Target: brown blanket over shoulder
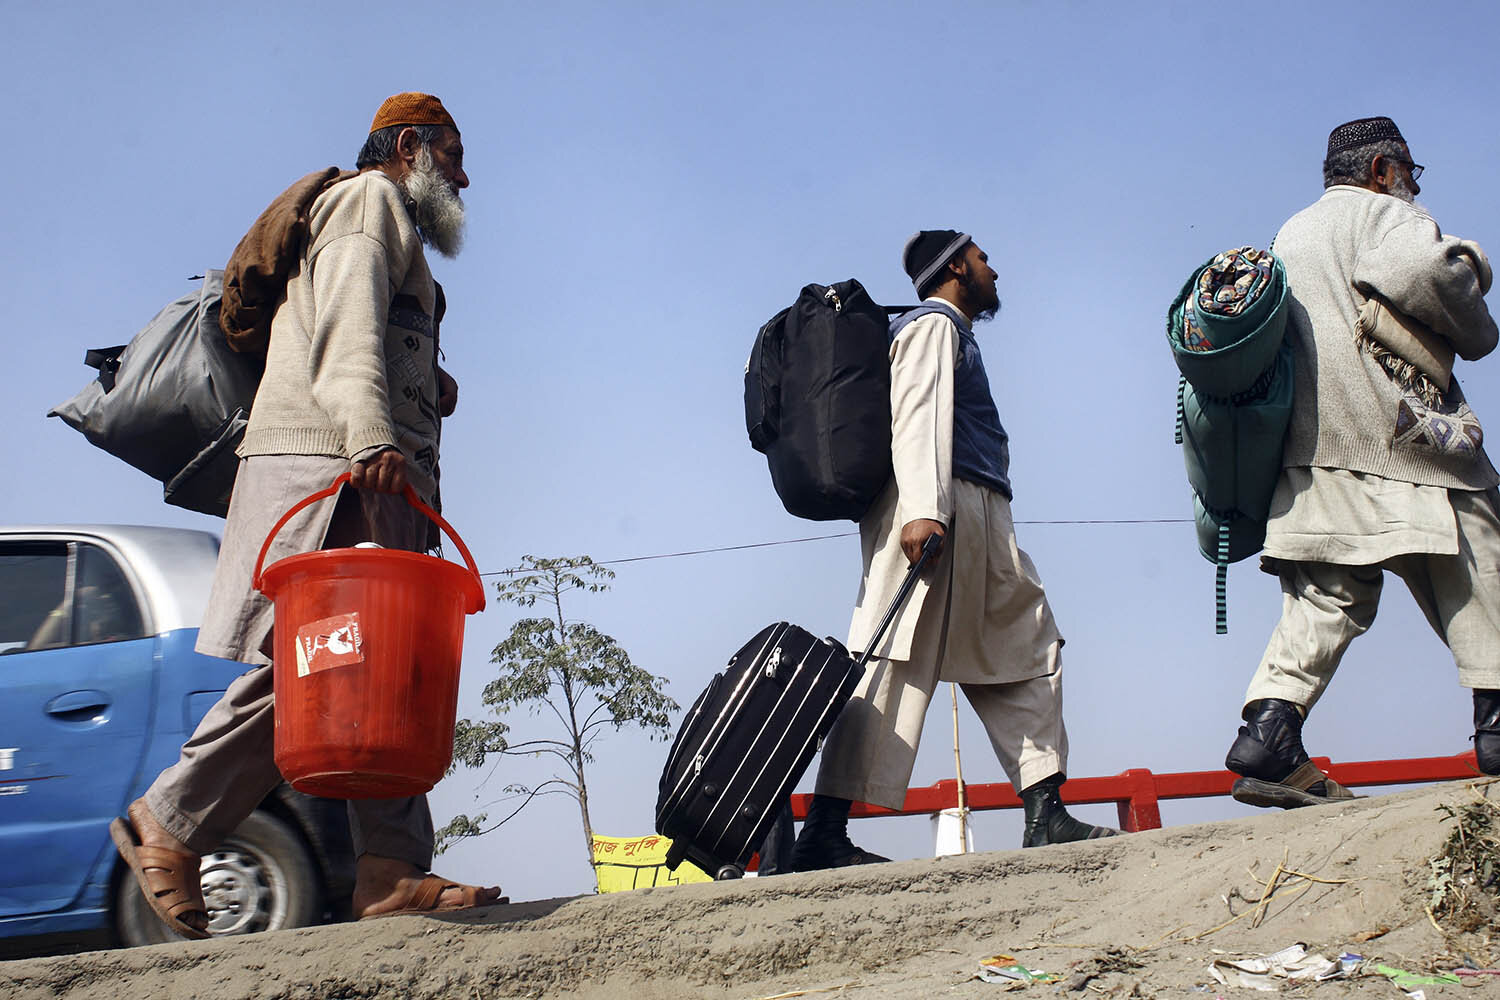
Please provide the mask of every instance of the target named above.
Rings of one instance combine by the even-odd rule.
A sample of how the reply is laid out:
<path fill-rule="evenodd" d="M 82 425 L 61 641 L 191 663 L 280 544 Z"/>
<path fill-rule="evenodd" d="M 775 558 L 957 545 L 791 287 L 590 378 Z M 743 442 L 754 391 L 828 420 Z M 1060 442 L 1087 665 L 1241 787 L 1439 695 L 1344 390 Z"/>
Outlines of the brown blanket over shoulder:
<path fill-rule="evenodd" d="M 225 269 L 220 324 L 232 349 L 242 353 L 263 353 L 267 348 L 272 320 L 285 294 L 287 281 L 298 263 L 308 225 L 309 210 L 314 200 L 329 186 L 357 175 L 355 171 L 345 171 L 335 166 L 306 175 L 282 192 L 258 217 L 233 252 Z"/>

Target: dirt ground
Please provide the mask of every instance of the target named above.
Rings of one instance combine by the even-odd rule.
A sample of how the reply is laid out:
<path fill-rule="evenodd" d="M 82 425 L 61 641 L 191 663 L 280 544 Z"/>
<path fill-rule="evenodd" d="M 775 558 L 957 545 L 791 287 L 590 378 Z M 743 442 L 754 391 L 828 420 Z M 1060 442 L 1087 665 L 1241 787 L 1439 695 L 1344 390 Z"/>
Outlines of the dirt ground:
<path fill-rule="evenodd" d="M 875 1000 L 918 997 L 992 998 L 1008 990 L 1040 998 L 1254 996 L 1247 986 L 1219 984 L 1209 973 L 1211 962 L 1260 956 L 1299 943 L 1332 960 L 1349 951 L 1367 958 L 1361 977 L 1276 985 L 1295 996 L 1396 998 L 1419 987 L 1427 997 L 1500 995 L 1500 976 L 1464 975 L 1460 985 L 1397 985 L 1371 968 L 1378 963 L 1416 973 L 1500 965 L 1500 942 L 1491 940 L 1497 872 L 1494 831 L 1500 828 L 1500 784 L 1458 782 L 1332 806 L 1154 831 L 1085 844 L 876 865 L 859 869 L 521 903 L 448 918 L 406 917 L 205 942 L 0 963 L 0 995 L 9 998 L 196 998 L 273 1000 L 396 997 L 490 1000 L 527 997 L 759 1000 L 808 996 Z M 1063 977 L 1058 983 L 994 984 L 976 979 L 980 959 L 999 953 Z"/>

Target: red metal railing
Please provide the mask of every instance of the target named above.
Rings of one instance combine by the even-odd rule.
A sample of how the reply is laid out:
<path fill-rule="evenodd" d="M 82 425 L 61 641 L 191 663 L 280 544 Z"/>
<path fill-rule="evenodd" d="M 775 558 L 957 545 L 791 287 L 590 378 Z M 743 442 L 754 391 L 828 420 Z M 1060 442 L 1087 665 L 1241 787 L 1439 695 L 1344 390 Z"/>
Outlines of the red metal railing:
<path fill-rule="evenodd" d="M 1061 788 L 1061 799 L 1069 804 L 1116 803 L 1121 829 L 1132 832 L 1162 827 L 1158 801 L 1225 796 L 1238 776 L 1228 770 L 1158 774 L 1146 769 L 1130 769 L 1111 777 L 1070 778 Z M 1333 764 L 1328 757 L 1314 757 L 1314 762 L 1328 775 L 1347 787 L 1398 785 L 1480 777 L 1473 751 L 1456 756 L 1356 762 Z M 958 806 L 958 782 L 947 778 L 925 788 L 909 788 L 903 807 L 897 810 L 856 802 L 850 812 L 851 817 L 933 814 Z M 966 806 L 971 810 L 1019 808 L 1022 803 L 1008 783 L 965 784 Z M 812 795 L 792 795 L 792 808 L 796 820 L 804 819 Z"/>

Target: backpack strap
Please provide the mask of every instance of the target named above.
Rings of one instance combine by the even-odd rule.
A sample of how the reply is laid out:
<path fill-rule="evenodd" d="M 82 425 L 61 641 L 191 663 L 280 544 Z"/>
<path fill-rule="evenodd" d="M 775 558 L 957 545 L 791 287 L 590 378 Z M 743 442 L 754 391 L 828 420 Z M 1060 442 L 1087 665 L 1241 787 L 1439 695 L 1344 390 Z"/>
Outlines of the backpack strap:
<path fill-rule="evenodd" d="M 890 339 L 894 340 L 904 328 L 917 319 L 929 314 L 940 313 L 948 317 L 962 331 L 969 325 L 956 308 L 942 301 L 927 300 L 920 304 L 896 315 L 891 320 L 889 329 Z"/>
<path fill-rule="evenodd" d="M 1176 418 L 1175 443 L 1179 445 L 1183 444 L 1183 438 L 1185 419 L 1185 392 L 1187 383 L 1185 376 L 1179 375 L 1179 380 L 1176 397 Z"/>
<path fill-rule="evenodd" d="M 1229 547 L 1230 521 L 1225 519 L 1219 523 L 1217 548 L 1215 593 L 1216 597 L 1215 616 L 1216 634 L 1227 634 L 1227 574 Z"/>

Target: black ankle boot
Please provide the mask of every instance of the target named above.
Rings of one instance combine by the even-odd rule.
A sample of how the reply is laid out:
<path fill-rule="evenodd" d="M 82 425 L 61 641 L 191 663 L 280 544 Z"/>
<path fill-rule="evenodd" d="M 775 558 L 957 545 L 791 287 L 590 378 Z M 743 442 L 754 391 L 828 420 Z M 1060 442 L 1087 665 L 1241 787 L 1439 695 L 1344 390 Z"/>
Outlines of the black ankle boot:
<path fill-rule="evenodd" d="M 792 865 L 792 851 L 797 836 L 789 797 L 777 811 L 777 817 L 759 849 L 759 866 L 756 874 L 763 877 L 790 873 L 795 870 Z"/>
<path fill-rule="evenodd" d="M 847 837 L 848 814 L 852 804 L 849 800 L 815 794 L 802 829 L 792 849 L 792 870 L 802 872 L 888 861 L 891 859 L 857 848 Z"/>
<path fill-rule="evenodd" d="M 1477 763 L 1480 771 L 1489 775 L 1500 775 L 1500 689 L 1473 689 L 1475 734 L 1474 738 Z"/>
<path fill-rule="evenodd" d="M 1025 824 L 1022 847 L 1027 848 L 1092 839 L 1116 835 L 1120 832 L 1111 828 L 1090 825 L 1074 818 L 1065 809 L 1058 791 L 1065 779 L 1058 773 L 1037 783 L 1019 793 L 1024 807 Z"/>
<path fill-rule="evenodd" d="M 1293 703 L 1279 699 L 1262 699 L 1246 705 L 1242 714 L 1247 724 L 1239 728 L 1237 737 L 1224 760 L 1226 768 L 1242 776 L 1278 783 L 1310 759 L 1304 748 L 1301 737 L 1304 718 Z"/>

